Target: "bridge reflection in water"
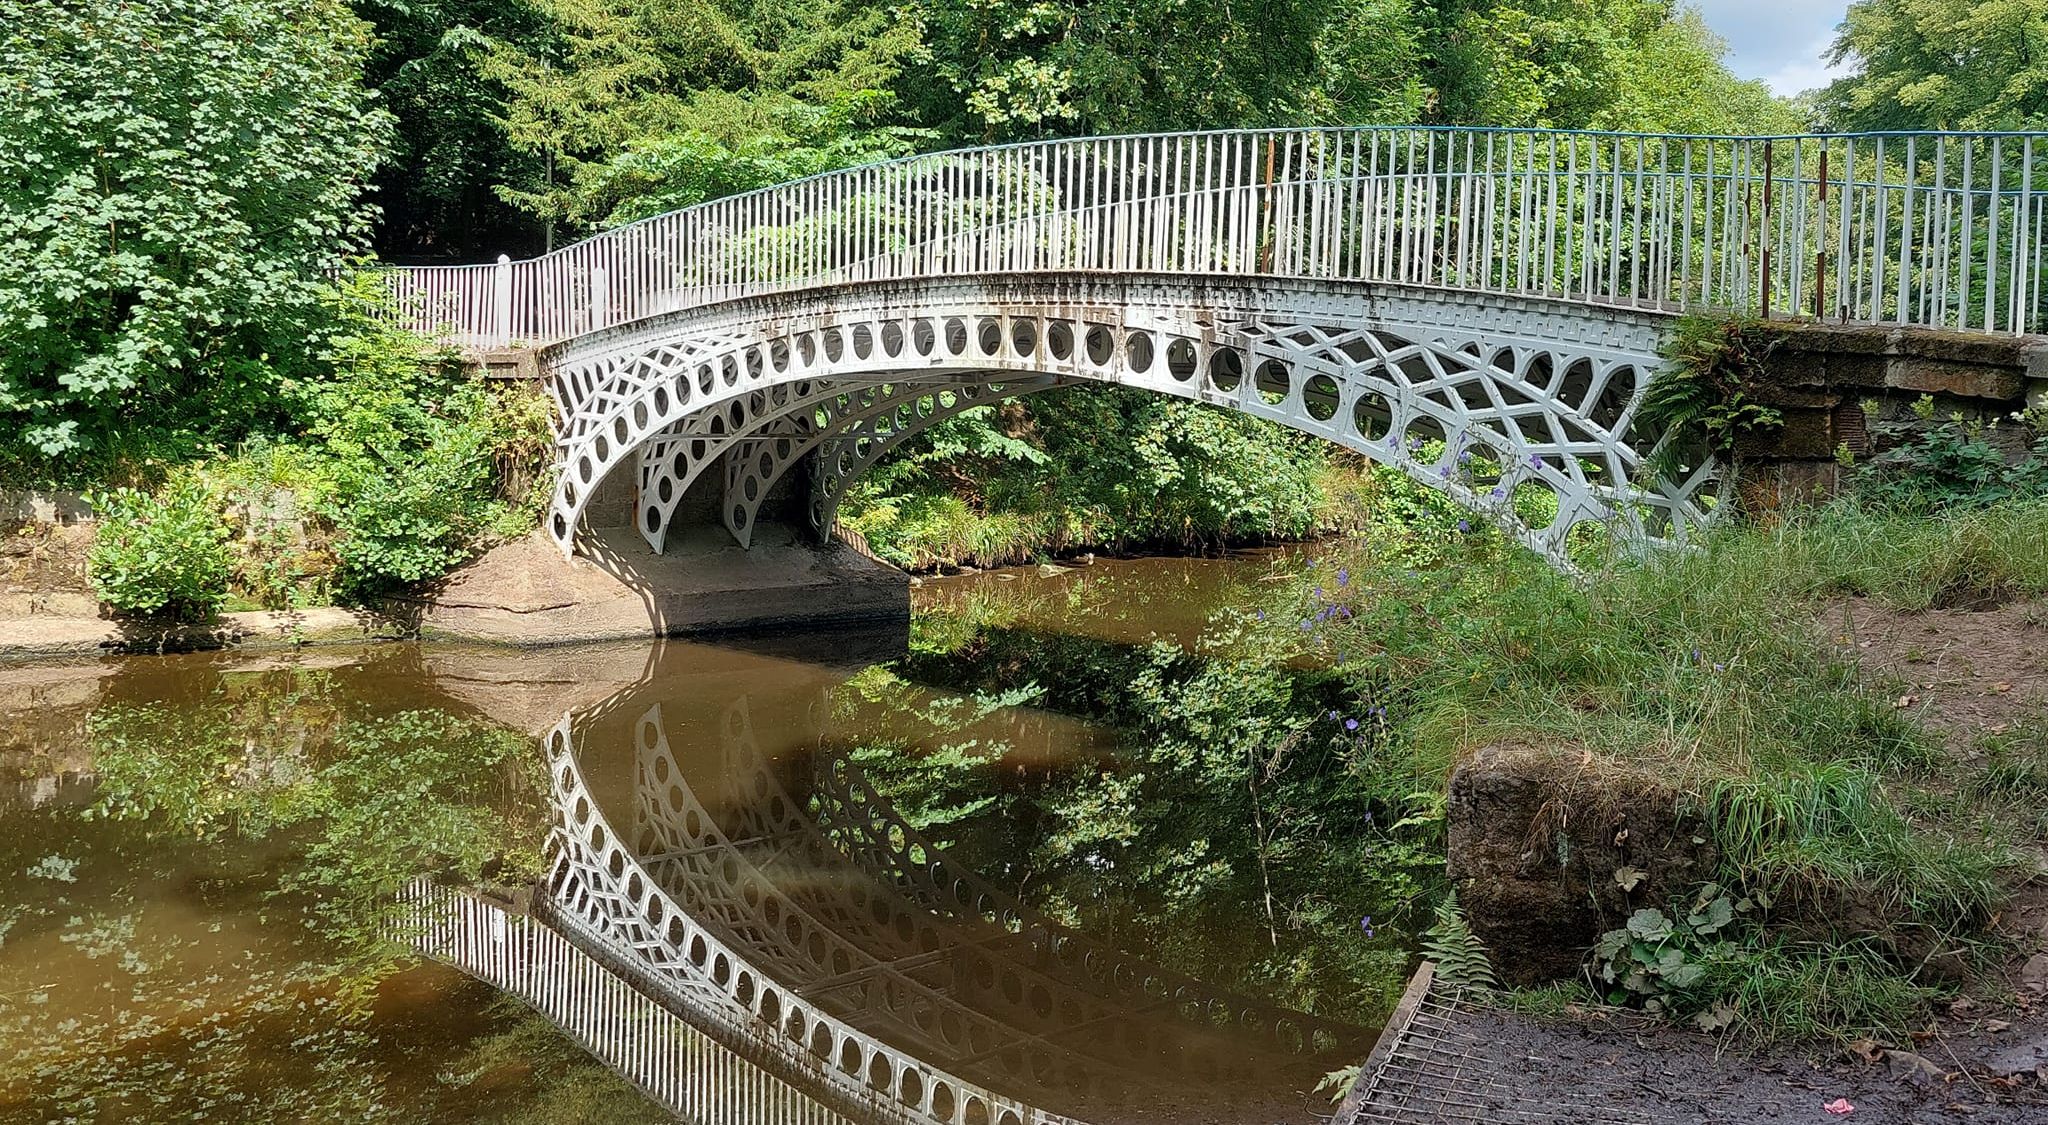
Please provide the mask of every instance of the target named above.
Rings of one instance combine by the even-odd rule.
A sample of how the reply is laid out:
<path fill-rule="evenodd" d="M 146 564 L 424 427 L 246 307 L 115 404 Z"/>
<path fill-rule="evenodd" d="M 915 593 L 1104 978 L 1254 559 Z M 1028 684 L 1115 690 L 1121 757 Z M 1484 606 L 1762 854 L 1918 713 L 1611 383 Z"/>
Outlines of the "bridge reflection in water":
<path fill-rule="evenodd" d="M 1231 1113 L 1300 1113 L 1301 1094 L 1322 1072 L 1363 1055 L 1372 1033 L 1230 993 L 1057 926 L 950 857 L 906 822 L 842 752 L 787 742 L 792 727 L 815 732 L 841 676 L 817 667 L 791 677 L 785 663 L 779 683 L 686 708 L 654 675 L 592 709 L 567 715 L 545 740 L 556 822 L 549 873 L 527 913 L 422 888 L 419 948 L 524 999 L 675 1114 L 720 1125 L 863 1121 L 974 1123 L 1231 1119 Z"/>

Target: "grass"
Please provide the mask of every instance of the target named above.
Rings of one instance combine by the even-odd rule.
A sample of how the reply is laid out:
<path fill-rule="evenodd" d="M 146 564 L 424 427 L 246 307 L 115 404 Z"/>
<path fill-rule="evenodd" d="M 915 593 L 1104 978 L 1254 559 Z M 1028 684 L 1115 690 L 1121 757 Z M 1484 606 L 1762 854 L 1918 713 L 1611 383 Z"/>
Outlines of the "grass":
<path fill-rule="evenodd" d="M 1692 794 L 1720 850 L 1723 883 L 1766 895 L 1792 927 L 1757 926 L 1729 951 L 1706 987 L 1737 1004 L 1741 1029 L 1765 1039 L 1898 1029 L 1922 1014 L 1934 992 L 1919 980 L 1913 950 L 1969 942 L 2001 906 L 2017 863 L 2014 836 L 1979 800 L 2048 791 L 2048 749 L 2031 726 L 1985 743 L 1988 766 L 1969 792 L 1947 802 L 1920 799 L 1956 773 L 1936 737 L 1895 704 L 1896 695 L 1832 645 L 1820 622 L 1830 600 L 1864 595 L 1901 609 L 1984 604 L 2048 592 L 2048 503 L 2032 501 L 1916 517 L 1879 514 L 1843 504 L 1713 536 L 1699 552 L 1607 561 L 1583 590 L 1486 536 L 1472 536 L 1440 569 L 1416 573 L 1358 566 L 1365 579 L 1321 598 L 1354 614 L 1331 625 L 1314 618 L 1315 594 L 1273 613 L 1277 632 L 1337 660 L 1402 718 L 1371 764 L 1401 786 L 1442 786 L 1459 758 L 1489 743 L 1573 747 L 1622 767 L 1649 768 Z M 1382 556 L 1404 549 L 1397 543 L 1369 548 Z M 1294 625 L 1304 616 L 1317 622 L 1305 635 Z"/>
<path fill-rule="evenodd" d="M 1733 1032 L 1754 1043 L 1838 1040 L 1873 1033 L 1895 1042 L 1905 1042 L 1942 991 L 1918 982 L 1873 941 L 1819 943 L 1768 939 L 1724 947 L 1720 954 L 1706 962 L 1706 974 L 1696 991 L 1704 998 L 1728 1004 L 1734 1015 Z"/>

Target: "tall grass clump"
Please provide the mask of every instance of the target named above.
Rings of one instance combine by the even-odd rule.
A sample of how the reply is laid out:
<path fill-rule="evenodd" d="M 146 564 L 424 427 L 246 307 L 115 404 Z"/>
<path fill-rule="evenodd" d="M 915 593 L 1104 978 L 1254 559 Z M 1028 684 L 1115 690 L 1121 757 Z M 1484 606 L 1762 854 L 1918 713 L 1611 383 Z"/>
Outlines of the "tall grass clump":
<path fill-rule="evenodd" d="M 1896 609 L 1974 608 L 2048 591 L 2048 498 L 2016 499 L 1981 508 L 1958 507 L 1927 515 L 1882 510 L 1848 500 L 1791 516 L 1776 526 L 1733 538 L 1738 550 L 1756 556 L 1756 562 L 1778 576 L 1778 590 L 1796 598 L 1870 596 Z"/>

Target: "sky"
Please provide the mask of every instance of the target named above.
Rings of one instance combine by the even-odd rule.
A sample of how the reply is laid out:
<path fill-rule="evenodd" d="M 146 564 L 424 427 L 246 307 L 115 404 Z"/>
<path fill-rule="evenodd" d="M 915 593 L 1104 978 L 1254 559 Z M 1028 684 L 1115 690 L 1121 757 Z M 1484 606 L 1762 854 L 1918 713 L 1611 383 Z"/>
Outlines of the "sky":
<path fill-rule="evenodd" d="M 1692 0 L 1710 26 L 1729 42 L 1728 66 L 1737 76 L 1764 80 L 1776 93 L 1789 95 L 1825 85 L 1833 77 L 1823 59 L 1848 5 L 1846 0 Z"/>

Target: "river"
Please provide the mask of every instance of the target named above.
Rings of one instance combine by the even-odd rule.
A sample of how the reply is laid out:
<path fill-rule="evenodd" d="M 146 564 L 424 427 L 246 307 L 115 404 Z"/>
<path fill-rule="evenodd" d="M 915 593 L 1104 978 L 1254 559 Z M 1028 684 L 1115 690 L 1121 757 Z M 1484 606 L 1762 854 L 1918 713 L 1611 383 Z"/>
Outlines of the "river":
<path fill-rule="evenodd" d="M 517 1001 L 383 938 L 393 892 L 417 874 L 516 894 L 542 871 L 555 810 L 540 744 L 559 727 L 608 824 L 631 827 L 648 870 L 786 988 L 894 1046 L 1049 1107 L 1097 1121 L 1307 1121 L 1328 1099 L 1307 1089 L 1323 1071 L 1361 1058 L 1413 958 L 1414 940 L 1385 896 L 1415 855 L 1373 857 L 1370 806 L 1344 780 L 1366 743 L 1343 679 L 1299 655 L 1264 661 L 1246 638 L 1345 561 L 1312 548 L 994 571 L 921 581 L 909 628 L 510 652 L 430 644 L 112 659 L 0 670 L 0 1115 L 6 1121 L 654 1121 L 667 1115 Z M 1223 1026 L 1100 988 L 1018 951 L 1010 937 L 1037 924 L 1071 936 L 1076 948 L 1179 981 L 1233 1013 Z M 953 1023 L 891 1015 L 902 993 Z"/>

